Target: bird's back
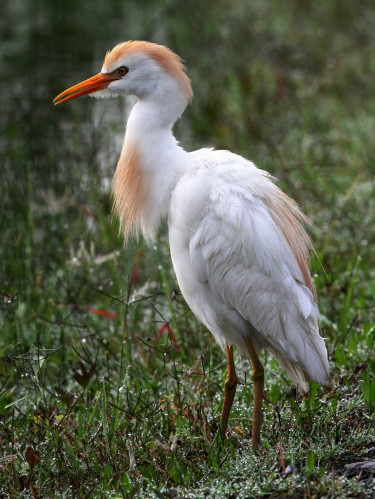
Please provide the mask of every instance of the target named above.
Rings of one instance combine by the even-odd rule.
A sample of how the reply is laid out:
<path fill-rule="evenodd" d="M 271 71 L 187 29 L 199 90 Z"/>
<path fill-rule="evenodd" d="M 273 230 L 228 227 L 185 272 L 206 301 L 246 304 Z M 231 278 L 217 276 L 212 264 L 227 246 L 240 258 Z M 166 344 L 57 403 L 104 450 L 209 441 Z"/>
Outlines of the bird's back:
<path fill-rule="evenodd" d="M 245 339 L 250 336 L 257 350 L 265 347 L 275 356 L 303 392 L 308 391 L 308 382 L 313 379 L 325 386 L 329 386 L 329 369 L 325 344 L 319 333 L 318 324 L 319 316 L 308 266 L 309 239 L 300 222 L 305 219 L 294 202 L 278 189 L 267 174 L 242 158 L 226 151 L 214 151 L 206 149 L 191 154 L 189 168 L 179 181 L 172 196 L 169 217 L 169 230 L 172 259 L 181 290 L 193 312 L 211 331 L 220 345 L 235 345 L 243 353 L 247 353 Z"/>

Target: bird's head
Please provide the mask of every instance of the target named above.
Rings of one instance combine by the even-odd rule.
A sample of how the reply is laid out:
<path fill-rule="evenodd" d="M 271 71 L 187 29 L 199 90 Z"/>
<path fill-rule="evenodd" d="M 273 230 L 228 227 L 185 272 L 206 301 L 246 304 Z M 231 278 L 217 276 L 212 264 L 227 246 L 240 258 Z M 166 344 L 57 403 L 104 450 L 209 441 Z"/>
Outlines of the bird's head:
<path fill-rule="evenodd" d="M 125 94 L 134 95 L 141 99 L 149 99 L 155 101 L 168 103 L 173 98 L 179 101 L 183 109 L 192 97 L 190 81 L 185 72 L 185 68 L 180 58 L 166 47 L 157 44 L 141 41 L 129 41 L 119 44 L 106 54 L 101 72 L 94 76 L 65 90 L 54 99 L 54 104 L 59 104 L 65 101 L 87 94 L 97 97 L 109 97 Z"/>

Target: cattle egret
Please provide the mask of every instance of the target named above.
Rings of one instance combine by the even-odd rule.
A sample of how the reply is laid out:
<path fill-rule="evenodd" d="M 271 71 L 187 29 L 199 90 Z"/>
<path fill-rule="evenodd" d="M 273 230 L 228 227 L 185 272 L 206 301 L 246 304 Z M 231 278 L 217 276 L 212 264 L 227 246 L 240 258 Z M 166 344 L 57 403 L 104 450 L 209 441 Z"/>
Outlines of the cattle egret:
<path fill-rule="evenodd" d="M 308 265 L 311 242 L 302 225 L 310 223 L 293 200 L 279 189 L 270 175 L 242 157 L 227 151 L 206 148 L 187 153 L 178 143 L 171 130 L 193 96 L 190 81 L 180 58 L 166 47 L 143 41 L 128 41 L 117 45 L 107 53 L 100 73 L 62 92 L 53 100 L 57 104 L 87 94 L 98 97 L 134 94 L 138 99 L 128 118 L 124 142 L 114 178 L 114 206 L 126 240 L 130 233 L 142 233 L 148 241 L 154 241 L 162 217 L 168 216 L 169 241 L 173 265 L 181 291 L 194 314 L 212 333 L 226 355 L 227 368 L 220 430 L 224 438 L 238 381 L 233 356 L 234 346 L 251 361 L 254 392 L 252 447 L 256 451 L 260 438 L 264 375 L 258 352 L 263 348 L 275 357 L 304 395 L 309 391 L 309 381 L 314 380 L 324 387 L 330 387 L 329 367 L 325 343 L 319 332 L 319 315 L 314 287 Z"/>

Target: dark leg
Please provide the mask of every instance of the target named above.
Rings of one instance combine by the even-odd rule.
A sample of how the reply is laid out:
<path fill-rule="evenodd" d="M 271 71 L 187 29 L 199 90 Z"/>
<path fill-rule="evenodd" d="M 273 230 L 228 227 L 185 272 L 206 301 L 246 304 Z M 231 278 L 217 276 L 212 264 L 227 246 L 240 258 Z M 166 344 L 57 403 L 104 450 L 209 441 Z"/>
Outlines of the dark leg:
<path fill-rule="evenodd" d="M 233 346 L 226 345 L 227 375 L 226 380 L 224 386 L 224 399 L 221 417 L 221 433 L 223 438 L 225 438 L 225 434 L 227 429 L 229 417 L 235 394 L 238 381 L 235 369 L 233 354 Z"/>
<path fill-rule="evenodd" d="M 260 433 L 262 418 L 262 405 L 264 381 L 264 369 L 258 357 L 253 344 L 251 340 L 247 338 L 246 343 L 250 360 L 252 364 L 252 374 L 254 385 L 254 396 L 253 417 L 252 440 L 252 450 L 256 451 L 258 449 L 260 438 Z"/>

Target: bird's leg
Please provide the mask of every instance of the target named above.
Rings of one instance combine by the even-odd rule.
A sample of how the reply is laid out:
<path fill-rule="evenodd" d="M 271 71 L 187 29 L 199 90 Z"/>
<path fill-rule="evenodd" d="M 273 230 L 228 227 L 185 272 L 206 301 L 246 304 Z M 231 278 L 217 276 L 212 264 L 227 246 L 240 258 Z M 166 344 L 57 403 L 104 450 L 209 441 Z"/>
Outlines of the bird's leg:
<path fill-rule="evenodd" d="M 263 398 L 264 376 L 264 369 L 258 357 L 252 341 L 250 339 L 246 339 L 246 345 L 252 365 L 252 374 L 254 385 L 253 419 L 252 438 L 252 450 L 257 450 L 259 445 L 261 424 L 262 420 L 262 402 Z"/>
<path fill-rule="evenodd" d="M 238 381 L 235 368 L 233 353 L 233 346 L 226 345 L 226 358 L 227 362 L 226 366 L 227 370 L 227 375 L 226 380 L 224 386 L 224 399 L 221 417 L 221 434 L 224 440 L 228 424 L 229 417 L 235 394 Z"/>

